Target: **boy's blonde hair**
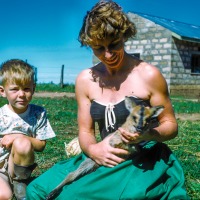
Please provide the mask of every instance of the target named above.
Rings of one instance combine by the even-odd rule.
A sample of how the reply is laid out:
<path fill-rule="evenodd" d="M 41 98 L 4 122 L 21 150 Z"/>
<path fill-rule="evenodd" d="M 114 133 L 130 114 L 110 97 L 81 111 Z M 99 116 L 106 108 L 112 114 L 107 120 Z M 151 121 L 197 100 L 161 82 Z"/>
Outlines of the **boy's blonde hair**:
<path fill-rule="evenodd" d="M 104 39 L 109 36 L 110 37 L 116 38 L 123 37 L 126 42 L 130 37 L 134 37 L 135 36 L 137 31 L 136 30 L 135 24 L 128 19 L 127 15 L 123 12 L 121 7 L 117 4 L 115 2 L 109 1 L 100 1 L 94 6 L 90 12 L 88 12 L 83 21 L 83 24 L 79 34 L 79 42 L 80 42 L 82 46 L 90 46 L 93 44 L 93 40 L 97 40 L 96 39 L 100 40 Z"/>
<path fill-rule="evenodd" d="M 32 66 L 26 62 L 22 61 L 24 60 L 16 59 L 11 59 L 1 64 L 0 69 L 0 85 L 4 86 L 8 83 L 13 83 L 17 84 L 22 85 L 29 83 L 31 81 L 35 82 L 34 79 L 34 70 Z"/>

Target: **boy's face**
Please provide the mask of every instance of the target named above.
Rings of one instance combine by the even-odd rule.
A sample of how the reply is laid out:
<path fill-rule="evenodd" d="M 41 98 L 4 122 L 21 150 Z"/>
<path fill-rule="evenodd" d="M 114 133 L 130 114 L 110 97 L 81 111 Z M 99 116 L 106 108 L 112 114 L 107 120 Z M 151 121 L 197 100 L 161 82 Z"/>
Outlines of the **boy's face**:
<path fill-rule="evenodd" d="M 3 87 L 4 86 L 0 86 L 0 92 L 3 97 L 6 97 L 9 103 L 9 105 L 8 105 L 11 110 L 18 114 L 25 112 L 27 108 L 30 101 L 31 101 L 35 86 L 32 80 L 26 84 L 22 85 L 19 85 L 15 83 L 8 83 Z"/>

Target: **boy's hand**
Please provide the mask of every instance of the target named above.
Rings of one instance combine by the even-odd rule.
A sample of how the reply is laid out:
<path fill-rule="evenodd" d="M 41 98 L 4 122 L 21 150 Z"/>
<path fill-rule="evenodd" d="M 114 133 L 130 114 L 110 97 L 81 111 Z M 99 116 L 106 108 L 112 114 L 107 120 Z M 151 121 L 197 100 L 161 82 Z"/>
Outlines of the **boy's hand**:
<path fill-rule="evenodd" d="M 20 137 L 23 135 L 21 134 L 7 134 L 6 136 L 5 134 L 1 140 L 1 146 L 7 149 L 11 149 L 13 142 L 15 139 L 15 138 Z"/>

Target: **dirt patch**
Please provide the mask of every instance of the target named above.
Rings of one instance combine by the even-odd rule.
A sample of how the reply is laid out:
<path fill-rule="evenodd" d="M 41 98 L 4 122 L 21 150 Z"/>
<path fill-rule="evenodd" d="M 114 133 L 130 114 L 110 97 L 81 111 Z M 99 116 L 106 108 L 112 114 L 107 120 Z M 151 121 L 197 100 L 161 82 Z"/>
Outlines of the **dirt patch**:
<path fill-rule="evenodd" d="M 55 98 L 59 98 L 66 97 L 75 98 L 75 93 L 60 92 L 36 92 L 34 95 L 34 97 L 44 97 Z"/>
<path fill-rule="evenodd" d="M 176 119 L 184 121 L 188 120 L 186 121 L 200 121 L 200 113 L 196 113 L 190 114 L 186 113 L 182 113 L 180 114 L 176 114 Z"/>

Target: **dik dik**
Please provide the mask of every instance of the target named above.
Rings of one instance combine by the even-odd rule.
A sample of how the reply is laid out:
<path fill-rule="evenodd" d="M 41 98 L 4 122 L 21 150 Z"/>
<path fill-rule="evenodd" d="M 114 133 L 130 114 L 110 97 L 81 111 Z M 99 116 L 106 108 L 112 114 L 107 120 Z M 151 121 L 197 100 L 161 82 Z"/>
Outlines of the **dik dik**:
<path fill-rule="evenodd" d="M 136 105 L 129 97 L 125 97 L 125 105 L 127 109 L 128 109 L 130 113 L 125 122 L 121 127 L 126 130 L 133 133 L 136 132 L 140 132 L 141 134 L 147 130 L 148 130 L 149 126 L 150 119 L 156 117 L 163 111 L 164 107 L 162 106 L 157 106 L 149 108 L 145 107 L 142 105 Z M 52 198 L 61 190 L 63 186 L 72 182 L 87 174 L 96 170 L 99 166 L 96 162 L 89 158 L 86 159 L 86 160 L 82 162 L 78 168 L 74 171 L 68 174 L 64 180 L 50 193 L 47 195 L 46 200 L 54 199 Z M 127 150 L 132 154 L 137 151 L 137 149 L 136 145 L 131 144 L 127 144 L 122 141 L 120 130 L 119 132 L 118 130 L 113 133 L 111 133 L 112 135 L 109 142 L 112 147 L 121 148 Z"/>

